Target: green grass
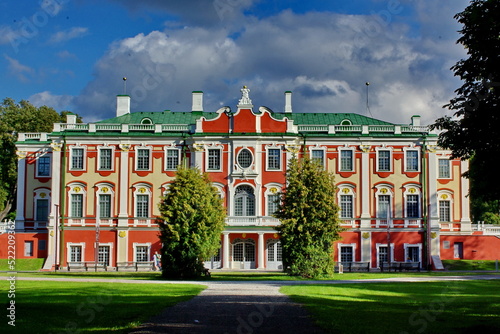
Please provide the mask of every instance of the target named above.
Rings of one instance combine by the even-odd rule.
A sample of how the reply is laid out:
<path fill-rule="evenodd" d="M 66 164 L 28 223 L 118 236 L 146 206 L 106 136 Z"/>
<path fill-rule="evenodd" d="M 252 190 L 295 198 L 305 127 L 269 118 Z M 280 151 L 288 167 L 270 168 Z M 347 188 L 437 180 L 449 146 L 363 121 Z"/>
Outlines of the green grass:
<path fill-rule="evenodd" d="M 8 318 L 4 315 L 0 326 L 0 333 L 125 333 L 138 325 L 152 316 L 158 314 L 165 308 L 193 297 L 200 293 L 204 288 L 200 285 L 184 284 L 145 284 L 94 283 L 35 281 L 17 281 L 15 286 L 16 328 L 7 325 Z M 7 280 L 1 280 L 0 285 L 0 291 L 6 291 L 0 295 L 1 305 L 7 305 L 9 288 Z"/>
<path fill-rule="evenodd" d="M 30 259 L 16 259 L 15 262 L 15 270 L 18 271 L 33 271 L 40 270 L 42 267 L 45 259 L 41 258 L 34 258 Z M 8 265 L 8 260 L 6 259 L 0 259 L 0 271 L 10 271 L 10 269 Z"/>
<path fill-rule="evenodd" d="M 381 283 L 334 285 L 288 286 L 282 287 L 281 291 L 291 297 L 294 301 L 304 304 L 318 324 L 330 333 L 454 333 L 500 333 L 500 279 L 490 281 L 461 281 L 410 283 Z"/>
<path fill-rule="evenodd" d="M 448 270 L 483 270 L 492 271 L 496 270 L 496 261 L 476 260 L 442 260 L 444 267 Z M 500 263 L 499 266 L 500 268 Z"/>

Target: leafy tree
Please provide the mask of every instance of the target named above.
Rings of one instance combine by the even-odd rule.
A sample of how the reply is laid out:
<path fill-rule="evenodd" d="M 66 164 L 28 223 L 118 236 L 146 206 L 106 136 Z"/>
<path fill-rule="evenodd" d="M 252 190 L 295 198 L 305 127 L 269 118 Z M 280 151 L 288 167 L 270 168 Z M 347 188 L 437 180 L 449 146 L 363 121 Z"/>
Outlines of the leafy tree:
<path fill-rule="evenodd" d="M 222 200 L 206 174 L 202 174 L 199 169 L 180 167 L 174 180 L 169 186 L 167 195 L 163 197 L 159 205 L 161 216 L 159 223 L 160 231 L 160 238 L 163 244 L 162 255 L 162 275 L 167 278 L 193 278 L 201 276 L 204 272 L 203 261 L 216 253 L 220 246 L 220 236 L 224 228 L 226 213 Z"/>
<path fill-rule="evenodd" d="M 51 132 L 53 127 L 53 122 L 61 122 L 61 116 L 52 108 L 46 106 L 38 107 L 33 106 L 30 102 L 23 100 L 17 103 L 11 98 L 5 98 L 0 105 L 0 220 L 3 220 L 13 210 L 17 191 L 17 161 L 15 144 L 18 132 Z"/>
<path fill-rule="evenodd" d="M 342 230 L 338 216 L 339 208 L 335 201 L 336 191 L 333 174 L 329 173 L 315 161 L 305 157 L 299 161 L 294 157 L 290 161 L 286 175 L 287 184 L 286 189 L 281 195 L 281 202 L 275 216 L 281 220 L 281 225 L 276 228 L 279 232 L 282 249 L 284 271 L 291 275 L 307 277 L 316 277 L 332 275 L 334 271 L 333 248 L 333 242 L 339 239 Z"/>
<path fill-rule="evenodd" d="M 462 12 L 454 16 L 463 26 L 458 43 L 462 44 L 467 50 L 468 58 L 460 60 L 451 68 L 458 77 L 463 81 L 463 85 L 455 91 L 457 95 L 445 107 L 454 112 L 454 117 L 446 116 L 438 119 L 432 127 L 444 130 L 439 136 L 439 145 L 444 148 L 451 149 L 453 158 L 470 159 L 470 170 L 465 176 L 470 177 L 472 186 L 471 195 L 474 201 L 500 200 L 500 174 L 496 170 L 500 161 L 500 103 L 500 25 L 500 0 L 472 0 L 469 6 Z"/>

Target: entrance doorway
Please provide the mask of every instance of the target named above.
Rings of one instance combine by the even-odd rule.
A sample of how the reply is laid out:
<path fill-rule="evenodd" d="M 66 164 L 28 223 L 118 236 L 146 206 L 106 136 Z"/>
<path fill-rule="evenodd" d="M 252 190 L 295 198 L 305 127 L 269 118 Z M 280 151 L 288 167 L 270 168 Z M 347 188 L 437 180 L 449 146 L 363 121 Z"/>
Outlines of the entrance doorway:
<path fill-rule="evenodd" d="M 267 241 L 267 269 L 283 269 L 282 258 L 282 251 L 281 244 L 279 240 L 272 240 L 272 239 Z"/>
<path fill-rule="evenodd" d="M 232 262 L 232 269 L 256 269 L 255 262 L 255 241 L 251 239 L 244 240 L 236 239 L 232 246 L 232 253 L 233 257 Z"/>

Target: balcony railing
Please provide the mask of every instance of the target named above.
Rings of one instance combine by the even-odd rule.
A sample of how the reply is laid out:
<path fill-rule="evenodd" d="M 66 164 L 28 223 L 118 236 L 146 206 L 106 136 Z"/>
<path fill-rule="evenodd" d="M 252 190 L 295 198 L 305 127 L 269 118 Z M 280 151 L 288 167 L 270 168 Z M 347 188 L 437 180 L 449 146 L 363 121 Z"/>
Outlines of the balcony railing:
<path fill-rule="evenodd" d="M 230 226 L 276 226 L 280 225 L 279 219 L 272 217 L 267 216 L 259 217 L 253 217 L 255 216 L 247 217 L 232 216 L 226 218 L 226 224 Z"/>

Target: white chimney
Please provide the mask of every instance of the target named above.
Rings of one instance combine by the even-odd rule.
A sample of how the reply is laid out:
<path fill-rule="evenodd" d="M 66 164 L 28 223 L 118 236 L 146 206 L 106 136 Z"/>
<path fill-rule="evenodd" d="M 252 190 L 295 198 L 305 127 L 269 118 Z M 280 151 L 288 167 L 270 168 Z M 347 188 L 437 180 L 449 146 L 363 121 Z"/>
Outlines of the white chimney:
<path fill-rule="evenodd" d="M 203 111 L 203 92 L 201 91 L 193 91 L 192 94 L 192 111 Z"/>
<path fill-rule="evenodd" d="M 117 99 L 116 116 L 118 117 L 130 113 L 130 96 L 126 95 L 117 95 Z"/>
<path fill-rule="evenodd" d="M 290 91 L 286 91 L 285 94 L 285 113 L 291 113 L 292 111 L 292 92 Z"/>
<path fill-rule="evenodd" d="M 76 115 L 72 113 L 68 113 L 66 116 L 66 123 L 69 124 L 76 124 L 77 118 L 77 116 Z"/>
<path fill-rule="evenodd" d="M 414 126 L 419 126 L 421 125 L 420 121 L 420 117 L 419 115 L 415 115 L 411 117 L 411 123 L 412 121 L 411 125 Z"/>

